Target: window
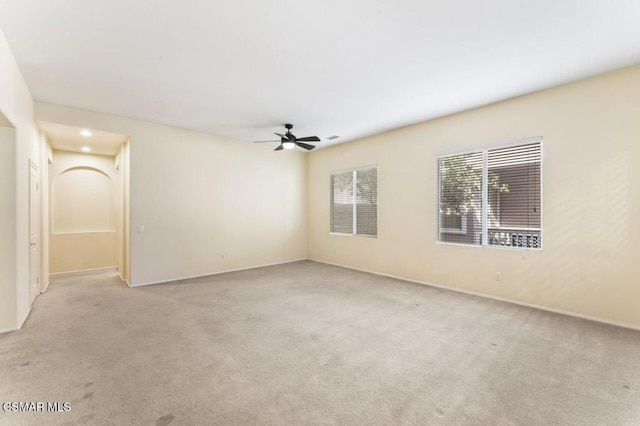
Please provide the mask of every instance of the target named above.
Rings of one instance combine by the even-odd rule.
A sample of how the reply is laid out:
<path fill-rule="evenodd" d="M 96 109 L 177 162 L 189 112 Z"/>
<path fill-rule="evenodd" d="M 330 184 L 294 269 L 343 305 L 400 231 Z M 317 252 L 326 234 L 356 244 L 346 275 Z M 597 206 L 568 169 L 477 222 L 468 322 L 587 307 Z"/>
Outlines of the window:
<path fill-rule="evenodd" d="M 481 221 L 475 219 L 481 218 L 482 200 L 482 174 L 483 156 L 481 152 L 473 152 L 442 157 L 438 159 L 439 183 L 439 241 L 454 242 L 466 244 L 481 244 Z"/>
<path fill-rule="evenodd" d="M 541 220 L 541 137 L 507 146 L 439 157 L 437 165 L 438 179 L 438 241 L 465 244 L 515 247 L 540 249 L 542 245 Z"/>
<path fill-rule="evenodd" d="M 377 237 L 377 167 L 352 170 L 344 172 L 336 173 L 331 176 L 331 232 L 334 233 Z"/>

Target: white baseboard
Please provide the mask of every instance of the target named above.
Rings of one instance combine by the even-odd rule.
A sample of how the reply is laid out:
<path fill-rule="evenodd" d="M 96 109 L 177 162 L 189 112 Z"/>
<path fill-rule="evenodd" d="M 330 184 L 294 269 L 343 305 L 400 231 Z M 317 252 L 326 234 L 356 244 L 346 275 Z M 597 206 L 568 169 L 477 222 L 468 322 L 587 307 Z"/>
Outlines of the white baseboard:
<path fill-rule="evenodd" d="M 50 277 L 67 276 L 79 275 L 87 273 L 103 271 L 112 270 L 117 270 L 117 266 L 111 266 L 109 267 L 105 267 L 89 269 L 69 271 L 62 272 L 52 273 L 49 274 Z"/>
<path fill-rule="evenodd" d="M 23 317 L 24 318 L 18 318 L 17 327 L 17 329 L 23 328 L 22 327 L 28 318 L 30 314 L 32 309 L 30 305 L 28 309 L 26 312 Z"/>
<path fill-rule="evenodd" d="M 0 328 L 0 334 L 11 332 L 19 330 L 19 328 L 13 327 L 6 327 L 4 328 Z"/>
<path fill-rule="evenodd" d="M 253 269 L 264 267 L 284 264 L 308 260 L 307 258 L 300 258 L 291 260 L 251 266 L 240 268 L 226 270 L 201 274 L 190 276 L 180 277 L 164 280 L 145 283 L 137 284 L 129 284 L 130 287 L 140 287 L 159 284 L 167 283 L 204 277 L 218 275 L 226 273 L 234 272 Z"/>
<path fill-rule="evenodd" d="M 31 307 L 30 305 L 28 309 L 25 313 L 22 318 L 17 318 L 17 322 L 15 326 L 11 327 L 0 328 L 0 334 L 20 330 L 28 318 L 31 312 Z"/>
<path fill-rule="evenodd" d="M 592 316 L 570 311 L 548 307 L 543 305 L 532 304 L 515 300 L 467 290 L 412 279 L 393 275 L 371 270 L 363 269 L 341 264 L 335 263 L 309 258 L 312 261 L 364 272 L 414 283 L 471 295 L 532 308 L 555 313 L 597 322 L 637 331 L 640 331 L 640 325 L 633 324 L 611 320 L 604 318 Z"/>

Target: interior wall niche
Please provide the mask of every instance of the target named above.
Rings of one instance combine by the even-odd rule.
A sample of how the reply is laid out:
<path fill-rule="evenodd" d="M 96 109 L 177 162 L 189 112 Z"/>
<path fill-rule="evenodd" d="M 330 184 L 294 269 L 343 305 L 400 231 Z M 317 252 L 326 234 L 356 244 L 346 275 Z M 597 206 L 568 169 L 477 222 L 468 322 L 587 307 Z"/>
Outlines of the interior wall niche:
<path fill-rule="evenodd" d="M 81 153 L 54 149 L 49 170 L 50 222 L 50 246 L 49 257 L 51 273 L 58 273 L 117 267 L 119 263 L 119 241 L 122 227 L 119 223 L 123 218 L 121 208 L 123 195 L 121 174 L 115 156 Z"/>
<path fill-rule="evenodd" d="M 52 187 L 52 217 L 53 233 L 76 233 L 116 231 L 117 221 L 115 190 L 114 182 L 107 174 L 98 169 L 90 167 L 75 167 L 65 171 L 55 178 Z"/>

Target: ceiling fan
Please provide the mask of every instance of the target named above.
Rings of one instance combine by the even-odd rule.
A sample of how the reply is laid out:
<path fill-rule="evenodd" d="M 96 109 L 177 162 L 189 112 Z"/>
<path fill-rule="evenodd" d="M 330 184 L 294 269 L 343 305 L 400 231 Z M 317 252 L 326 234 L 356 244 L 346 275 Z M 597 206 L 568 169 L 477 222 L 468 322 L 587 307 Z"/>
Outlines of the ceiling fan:
<path fill-rule="evenodd" d="M 296 145 L 307 150 L 311 150 L 315 148 L 315 146 L 303 142 L 321 142 L 320 138 L 316 136 L 311 136 L 298 138 L 290 132 L 293 127 L 293 124 L 285 124 L 285 128 L 287 129 L 286 134 L 276 133 L 275 134 L 280 137 L 280 145 L 274 150 L 277 151 L 287 149 L 293 149 Z M 273 140 L 271 141 L 257 141 L 254 143 L 277 142 L 279 140 Z"/>

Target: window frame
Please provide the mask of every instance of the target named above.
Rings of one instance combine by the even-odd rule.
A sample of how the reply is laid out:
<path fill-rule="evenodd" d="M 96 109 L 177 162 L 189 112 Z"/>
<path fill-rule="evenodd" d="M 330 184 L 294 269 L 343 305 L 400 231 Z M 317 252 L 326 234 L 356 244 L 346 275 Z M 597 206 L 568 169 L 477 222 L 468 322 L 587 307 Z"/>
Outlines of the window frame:
<path fill-rule="evenodd" d="M 435 236 L 436 244 L 451 245 L 480 248 L 486 247 L 491 248 L 514 250 L 535 251 L 542 251 L 544 247 L 542 240 L 544 225 L 544 179 L 543 166 L 545 154 L 544 145 L 544 138 L 541 136 L 537 136 L 523 139 L 495 144 L 475 149 L 470 149 L 436 155 L 435 160 L 435 193 L 436 197 L 435 210 Z M 540 228 L 528 228 L 531 230 L 539 232 L 541 241 L 539 247 L 524 247 L 493 244 L 489 244 L 488 201 L 488 173 L 489 169 L 487 163 L 489 151 L 525 145 L 539 142 L 540 148 Z M 440 159 L 458 155 L 470 154 L 472 153 L 482 153 L 483 158 L 482 179 L 482 205 L 481 224 L 482 228 L 480 244 L 473 244 L 461 242 L 456 242 L 440 241 L 440 234 L 463 234 L 455 229 L 451 233 L 449 228 L 440 228 L 440 198 L 439 165 Z"/>
<path fill-rule="evenodd" d="M 376 234 L 358 234 L 357 232 L 357 172 L 365 170 L 376 169 L 376 201 L 378 198 L 378 185 L 377 185 L 379 174 L 378 176 L 379 168 L 377 163 L 373 165 L 370 165 L 333 171 L 331 172 L 329 177 L 330 207 L 329 234 L 337 236 L 353 236 L 371 238 L 378 238 L 378 227 L 376 224 Z M 353 216 L 352 231 L 351 233 L 337 232 L 332 232 L 333 214 L 333 177 L 337 175 L 345 173 L 352 173 L 353 197 Z M 376 204 L 376 214 L 377 214 L 379 202 L 377 201 Z"/>

